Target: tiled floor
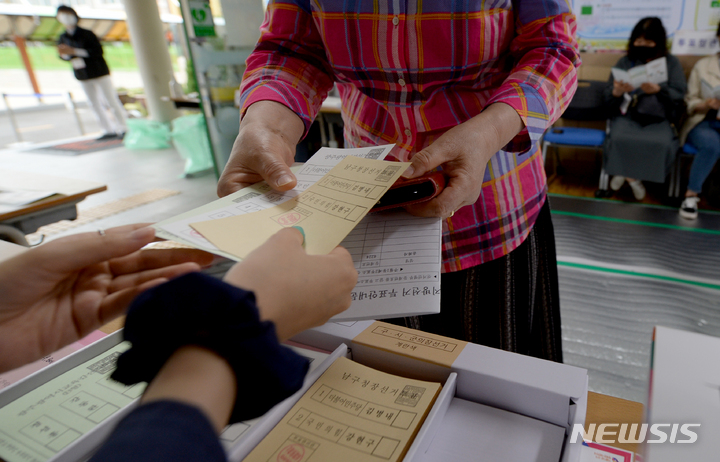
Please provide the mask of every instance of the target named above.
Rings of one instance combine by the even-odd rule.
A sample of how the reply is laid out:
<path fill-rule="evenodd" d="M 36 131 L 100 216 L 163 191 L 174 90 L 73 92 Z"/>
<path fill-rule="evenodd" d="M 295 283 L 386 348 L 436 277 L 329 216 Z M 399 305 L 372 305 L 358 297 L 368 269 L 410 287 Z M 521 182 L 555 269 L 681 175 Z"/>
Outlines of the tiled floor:
<path fill-rule="evenodd" d="M 590 388 L 594 391 L 644 403 L 648 396 L 653 328 L 658 325 L 720 337 L 720 280 L 717 269 L 720 265 L 720 213 L 702 212 L 697 220 L 690 222 L 679 217 L 674 208 L 572 198 L 554 195 L 550 197 L 557 250 L 562 323 L 564 362 L 588 369 Z"/>

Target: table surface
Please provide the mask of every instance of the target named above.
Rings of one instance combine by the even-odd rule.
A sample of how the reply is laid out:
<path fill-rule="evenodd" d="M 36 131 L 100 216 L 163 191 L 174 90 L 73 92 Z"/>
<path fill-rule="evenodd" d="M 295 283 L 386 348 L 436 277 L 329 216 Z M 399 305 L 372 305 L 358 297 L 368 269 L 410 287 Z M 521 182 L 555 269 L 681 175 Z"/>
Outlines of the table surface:
<path fill-rule="evenodd" d="M 11 211 L 0 213 L 0 222 L 39 211 L 70 203 L 75 203 L 90 195 L 107 190 L 107 186 L 101 183 L 39 174 L 5 169 L 0 169 L 0 189 L 15 190 L 50 191 L 57 193 L 53 196 L 17 208 Z"/>
<path fill-rule="evenodd" d="M 589 392 L 588 397 L 587 413 L 585 425 L 587 430 L 589 425 L 596 424 L 596 431 L 598 426 L 603 423 L 634 424 L 638 424 L 637 431 L 640 432 L 640 426 L 644 420 L 644 406 L 640 403 L 597 393 Z M 639 448 L 637 443 L 621 443 L 618 442 L 608 445 L 636 453 Z M 619 427 L 610 427 L 607 431 L 615 431 L 619 432 Z"/>

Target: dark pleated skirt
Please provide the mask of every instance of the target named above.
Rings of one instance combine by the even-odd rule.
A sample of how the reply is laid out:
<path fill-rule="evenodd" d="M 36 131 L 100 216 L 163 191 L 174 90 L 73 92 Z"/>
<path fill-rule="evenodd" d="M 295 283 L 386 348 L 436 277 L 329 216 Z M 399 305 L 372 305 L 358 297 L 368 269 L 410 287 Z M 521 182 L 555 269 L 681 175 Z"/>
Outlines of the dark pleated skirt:
<path fill-rule="evenodd" d="M 619 116 L 612 120 L 610 127 L 610 133 L 606 140 L 604 148 L 604 168 L 609 175 L 619 175 L 635 179 L 660 183 L 664 182 L 674 162 L 679 146 L 679 142 L 670 123 L 665 121 L 644 126 L 626 116 Z"/>
<path fill-rule="evenodd" d="M 547 199 L 528 237 L 523 244 L 506 256 L 465 270 L 441 274 L 441 314 L 391 319 L 386 321 L 414 329 L 558 362 L 563 361 L 556 254 L 553 228 Z"/>

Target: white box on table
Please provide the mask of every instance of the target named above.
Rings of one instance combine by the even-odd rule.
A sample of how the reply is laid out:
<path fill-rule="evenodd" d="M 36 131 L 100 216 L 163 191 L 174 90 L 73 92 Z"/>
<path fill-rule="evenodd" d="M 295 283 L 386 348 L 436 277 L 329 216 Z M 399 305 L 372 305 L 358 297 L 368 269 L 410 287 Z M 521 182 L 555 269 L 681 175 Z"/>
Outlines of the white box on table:
<path fill-rule="evenodd" d="M 647 421 L 650 426 L 645 439 L 644 452 L 646 460 L 653 462 L 678 461 L 706 461 L 717 460 L 720 452 L 720 441 L 717 437 L 720 433 L 720 338 L 658 326 L 654 330 L 650 390 L 647 409 Z M 658 425 L 657 430 L 666 434 L 667 441 L 661 444 L 649 443 L 663 439 L 651 431 L 653 425 Z M 687 433 L 695 433 L 695 437 Z"/>
<path fill-rule="evenodd" d="M 579 423 L 584 425 L 587 401 L 587 370 L 446 338 L 380 322 L 361 321 L 346 324 L 328 324 L 299 334 L 292 339 L 299 343 L 330 350 L 343 343 L 349 345 L 353 360 L 383 371 L 419 379 L 446 382 L 452 373 L 456 373 L 455 391 L 449 398 L 475 403 L 547 423 L 565 429 L 561 452 L 551 461 L 574 462 L 579 460 L 582 442 L 570 443 L 570 437 L 574 424 Z M 458 417 L 476 415 L 478 419 L 500 419 L 513 417 L 496 413 L 490 410 L 457 401 L 453 407 L 452 415 Z M 404 461 L 424 461 L 423 454 L 431 447 L 422 438 L 434 438 L 436 429 L 427 429 L 424 437 L 422 428 Z M 519 419 L 517 425 L 527 429 L 526 433 L 538 446 L 538 454 L 547 454 L 542 446 L 541 429 L 535 428 L 527 421 Z M 445 406 L 445 413 L 431 412 L 424 427 L 451 424 L 443 421 L 450 404 L 439 399 L 435 407 Z M 466 448 L 484 444 L 479 437 L 476 441 L 468 441 Z M 488 453 L 489 460 L 501 460 Z M 522 445 L 524 441 L 513 441 L 512 444 Z M 478 454 L 473 460 L 481 460 Z M 511 443 L 505 439 L 502 444 Z"/>

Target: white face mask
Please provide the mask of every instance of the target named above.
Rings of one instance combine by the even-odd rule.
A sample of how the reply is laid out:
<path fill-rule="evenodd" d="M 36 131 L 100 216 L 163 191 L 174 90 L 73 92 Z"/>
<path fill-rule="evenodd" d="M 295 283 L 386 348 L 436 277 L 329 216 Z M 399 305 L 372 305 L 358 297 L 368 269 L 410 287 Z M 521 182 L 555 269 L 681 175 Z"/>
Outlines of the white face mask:
<path fill-rule="evenodd" d="M 57 20 L 67 28 L 67 27 L 72 28 L 76 26 L 77 24 L 77 17 L 71 14 L 67 13 L 61 13 L 57 15 Z"/>

